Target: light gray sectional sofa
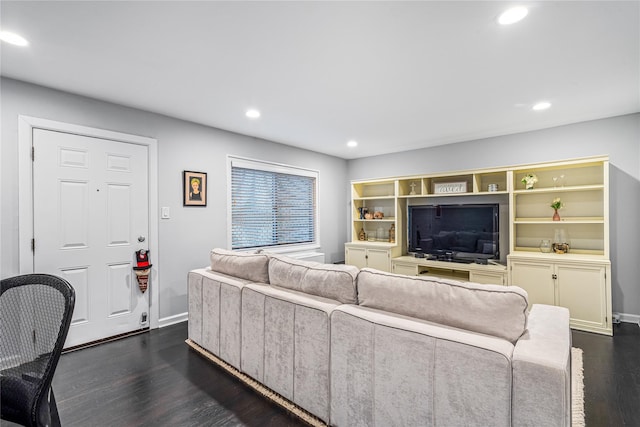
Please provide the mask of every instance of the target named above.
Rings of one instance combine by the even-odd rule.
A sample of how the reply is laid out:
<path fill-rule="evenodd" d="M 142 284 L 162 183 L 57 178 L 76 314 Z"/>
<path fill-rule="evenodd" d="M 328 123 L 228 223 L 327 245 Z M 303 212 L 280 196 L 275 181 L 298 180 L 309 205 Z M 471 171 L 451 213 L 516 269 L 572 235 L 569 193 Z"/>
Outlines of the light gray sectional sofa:
<path fill-rule="evenodd" d="M 568 310 L 558 307 L 535 304 L 529 313 L 526 292 L 520 288 L 458 282 L 427 277 L 410 277 L 350 266 L 313 263 L 262 253 L 238 253 L 217 249 L 211 251 L 211 267 L 192 271 L 188 275 L 189 297 L 189 339 L 232 366 L 329 424 L 341 426 L 571 426 L 570 361 L 571 340 Z"/>

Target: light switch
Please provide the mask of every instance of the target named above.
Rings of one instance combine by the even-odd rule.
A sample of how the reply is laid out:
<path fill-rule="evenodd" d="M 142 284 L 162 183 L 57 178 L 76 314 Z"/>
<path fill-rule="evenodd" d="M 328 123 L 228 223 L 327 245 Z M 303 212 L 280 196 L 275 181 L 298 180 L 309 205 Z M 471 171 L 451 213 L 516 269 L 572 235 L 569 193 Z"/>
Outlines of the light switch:
<path fill-rule="evenodd" d="M 161 219 L 170 219 L 170 208 L 168 207 L 162 207 L 161 210 Z"/>

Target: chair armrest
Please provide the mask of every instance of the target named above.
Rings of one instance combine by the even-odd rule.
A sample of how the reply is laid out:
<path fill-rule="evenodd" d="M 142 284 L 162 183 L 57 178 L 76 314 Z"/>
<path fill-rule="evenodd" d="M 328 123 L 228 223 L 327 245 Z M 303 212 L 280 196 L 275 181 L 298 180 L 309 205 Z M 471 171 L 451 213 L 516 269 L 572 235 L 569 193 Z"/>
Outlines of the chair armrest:
<path fill-rule="evenodd" d="M 533 305 L 528 318 L 528 328 L 515 345 L 512 364 L 513 374 L 512 414 L 513 426 L 571 426 L 571 332 L 569 326 L 569 312 L 566 308 L 546 305 Z"/>

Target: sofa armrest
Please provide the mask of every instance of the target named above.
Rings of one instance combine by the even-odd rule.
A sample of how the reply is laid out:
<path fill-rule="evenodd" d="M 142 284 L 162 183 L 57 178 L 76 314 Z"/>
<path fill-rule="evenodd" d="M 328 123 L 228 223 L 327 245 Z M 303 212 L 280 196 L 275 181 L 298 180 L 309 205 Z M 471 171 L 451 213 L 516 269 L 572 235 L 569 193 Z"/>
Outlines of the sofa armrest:
<path fill-rule="evenodd" d="M 516 343 L 513 354 L 513 381 L 512 414 L 513 426 L 571 426 L 571 332 L 569 326 L 569 312 L 566 308 L 546 305 L 533 305 L 529 315 L 528 328 Z"/>

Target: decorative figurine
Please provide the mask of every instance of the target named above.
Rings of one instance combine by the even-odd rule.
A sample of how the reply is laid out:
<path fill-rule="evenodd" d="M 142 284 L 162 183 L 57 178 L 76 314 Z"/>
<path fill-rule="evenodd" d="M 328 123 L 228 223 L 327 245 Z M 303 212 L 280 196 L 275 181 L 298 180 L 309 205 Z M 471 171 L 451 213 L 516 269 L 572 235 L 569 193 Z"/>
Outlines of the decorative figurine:
<path fill-rule="evenodd" d="M 389 242 L 391 243 L 395 243 L 395 234 L 396 232 L 394 223 L 392 223 L 390 228 L 389 231 Z"/>
<path fill-rule="evenodd" d="M 358 234 L 358 239 L 359 241 L 363 241 L 366 240 L 366 234 L 363 228 L 361 228 L 360 232 Z"/>
<path fill-rule="evenodd" d="M 137 265 L 133 267 L 135 273 L 139 284 L 139 288 L 143 294 L 147 290 L 148 286 L 148 280 L 150 271 L 152 266 L 149 262 L 149 250 L 142 249 L 136 252 L 136 261 Z"/>

